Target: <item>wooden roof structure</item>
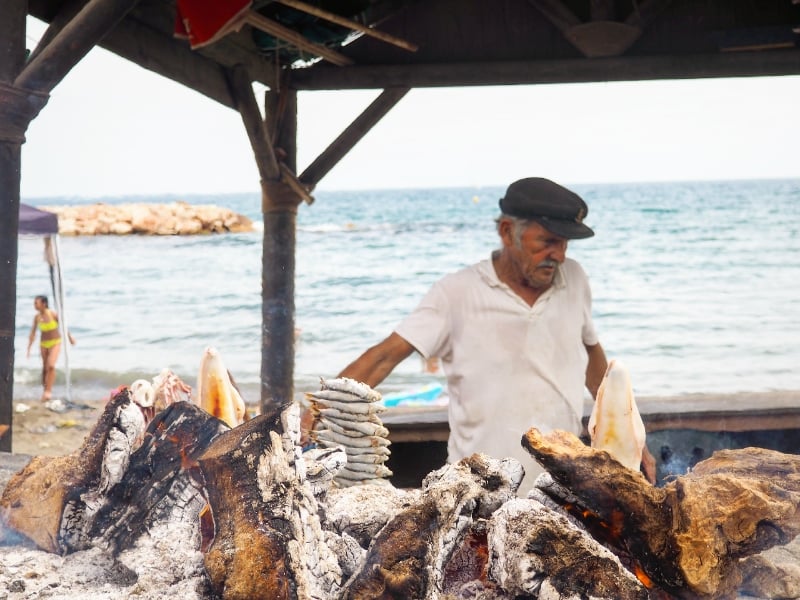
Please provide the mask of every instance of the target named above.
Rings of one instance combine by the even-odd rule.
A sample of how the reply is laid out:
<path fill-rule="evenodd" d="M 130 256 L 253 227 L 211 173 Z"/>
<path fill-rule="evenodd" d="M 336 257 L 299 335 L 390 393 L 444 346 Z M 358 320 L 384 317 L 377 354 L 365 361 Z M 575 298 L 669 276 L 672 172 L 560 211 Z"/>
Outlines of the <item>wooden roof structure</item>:
<path fill-rule="evenodd" d="M 287 401 L 293 397 L 294 265 L 296 213 L 299 203 L 313 201 L 312 192 L 319 181 L 411 88 L 800 74 L 800 0 L 412 0 L 3 0 L 0 9 L 0 107 L 0 450 L 9 450 L 12 407 L 20 157 L 26 127 L 45 106 L 52 90 L 96 44 L 240 112 L 261 176 L 264 222 L 262 293 L 262 403 Z M 378 89 L 383 91 L 315 161 L 299 172 L 296 165 L 297 94 L 300 90 Z M 38 47 L 25 56 L 25 20 L 29 14 L 50 24 Z M 252 82 L 266 85 L 263 120 Z"/>

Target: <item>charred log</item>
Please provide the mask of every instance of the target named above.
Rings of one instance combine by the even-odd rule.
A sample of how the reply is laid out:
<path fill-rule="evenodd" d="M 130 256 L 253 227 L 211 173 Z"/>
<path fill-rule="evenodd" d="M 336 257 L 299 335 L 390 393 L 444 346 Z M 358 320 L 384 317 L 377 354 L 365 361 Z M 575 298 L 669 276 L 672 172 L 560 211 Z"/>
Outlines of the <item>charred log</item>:
<path fill-rule="evenodd" d="M 82 497 L 87 494 L 103 494 L 120 479 L 126 468 L 128 458 L 144 430 L 144 420 L 139 409 L 132 401 L 127 390 L 122 390 L 106 406 L 97 423 L 76 452 L 61 457 L 34 457 L 27 466 L 10 479 L 0 500 L 0 509 L 7 525 L 34 542 L 37 547 L 48 552 L 63 553 L 68 550 L 61 537 L 66 506 L 76 503 L 83 503 Z"/>
<path fill-rule="evenodd" d="M 355 600 L 372 599 L 437 598 L 443 592 L 445 568 L 473 519 L 482 516 L 487 517 L 515 494 L 523 475 L 519 462 L 508 460 L 496 460 L 484 455 L 474 455 L 454 464 L 448 465 L 428 475 L 423 482 L 422 494 L 419 500 L 397 514 L 377 535 L 370 546 L 361 568 L 346 584 L 343 598 Z"/>
<path fill-rule="evenodd" d="M 275 600 L 295 598 L 336 597 L 341 581 L 341 570 L 337 561 L 325 543 L 311 486 L 305 480 L 305 466 L 296 443 L 299 438 L 299 417 L 289 409 L 282 413 L 277 410 L 261 415 L 216 438 L 198 460 L 205 479 L 215 527 L 215 536 L 203 560 L 215 594 L 226 599 L 270 598 Z"/>
<path fill-rule="evenodd" d="M 584 530 L 578 528 L 561 515 L 534 500 L 516 499 L 506 503 L 492 516 L 488 539 L 491 556 L 491 576 L 505 590 L 513 595 L 530 595 L 538 597 L 572 598 L 585 597 L 621 600 L 646 600 L 650 597 L 645 586 L 625 568 L 614 554 L 602 546 Z"/>
<path fill-rule="evenodd" d="M 143 443 L 131 457 L 130 464 L 121 481 L 111 489 L 103 506 L 94 518 L 89 531 L 88 539 L 102 539 L 114 554 L 132 546 L 139 536 L 155 527 L 158 523 L 183 524 L 199 533 L 200 513 L 207 504 L 204 480 L 197 460 L 214 438 L 230 429 L 226 424 L 193 404 L 178 402 L 159 412 L 148 426 Z"/>
<path fill-rule="evenodd" d="M 555 480 L 576 495 L 584 507 L 605 521 L 618 543 L 637 559 L 644 573 L 660 587 L 678 598 L 732 598 L 742 579 L 739 559 L 793 539 L 800 530 L 800 457 L 757 448 L 717 452 L 709 459 L 698 464 L 692 472 L 659 488 L 652 487 L 641 474 L 624 467 L 604 452 L 587 447 L 571 434 L 559 431 L 544 436 L 535 428 L 528 431 L 522 439 L 523 446 L 549 471 Z"/>

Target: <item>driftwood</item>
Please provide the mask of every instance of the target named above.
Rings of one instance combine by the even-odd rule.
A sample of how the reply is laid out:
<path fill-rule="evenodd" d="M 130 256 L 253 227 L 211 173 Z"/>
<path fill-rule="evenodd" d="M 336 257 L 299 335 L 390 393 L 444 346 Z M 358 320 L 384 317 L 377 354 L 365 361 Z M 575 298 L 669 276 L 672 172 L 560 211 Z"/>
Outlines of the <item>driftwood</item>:
<path fill-rule="evenodd" d="M 649 595 L 645 586 L 623 566 L 618 557 L 590 536 L 586 531 L 574 525 L 564 516 L 532 499 L 514 499 L 502 506 L 491 518 L 488 540 L 492 553 L 491 576 L 503 589 L 515 595 L 536 595 L 540 598 L 612 598 L 616 600 L 648 600 Z"/>
<path fill-rule="evenodd" d="M 719 451 L 707 460 L 697 464 L 692 472 L 668 483 L 662 488 L 652 487 L 641 474 L 624 467 L 607 453 L 587 447 L 571 434 L 558 430 L 546 436 L 534 428 L 523 435 L 522 444 L 550 473 L 555 480 L 578 498 L 582 506 L 605 523 L 609 532 L 607 541 L 633 557 L 646 578 L 673 596 L 686 599 L 733 598 L 743 578 L 739 560 L 793 539 L 800 531 L 800 457 L 758 448 Z"/>

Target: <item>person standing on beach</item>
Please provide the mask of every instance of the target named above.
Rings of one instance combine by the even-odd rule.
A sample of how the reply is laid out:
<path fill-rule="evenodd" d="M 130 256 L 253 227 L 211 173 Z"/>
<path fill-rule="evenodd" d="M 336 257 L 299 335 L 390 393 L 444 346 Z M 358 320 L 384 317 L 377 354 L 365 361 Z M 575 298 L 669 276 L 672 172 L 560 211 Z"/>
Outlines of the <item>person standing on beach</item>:
<path fill-rule="evenodd" d="M 48 307 L 48 297 L 41 295 L 34 298 L 34 307 L 36 312 L 30 334 L 26 357 L 30 357 L 31 349 L 34 344 L 37 328 L 40 334 L 40 347 L 42 362 L 42 376 L 43 394 L 41 398 L 42 403 L 48 401 L 52 398 L 52 390 L 56 374 L 56 365 L 61 347 L 61 335 L 59 329 L 58 315 Z M 72 335 L 67 333 L 70 344 L 74 345 L 75 341 Z"/>
<path fill-rule="evenodd" d="M 348 377 L 375 387 L 388 376 L 397 365 L 416 350 L 426 359 L 439 356 L 447 381 L 449 397 L 449 421 L 448 462 L 454 462 L 478 452 L 497 457 L 512 456 L 523 464 L 527 475 L 519 492 L 526 492 L 542 469 L 521 446 L 522 435 L 533 426 L 545 432 L 561 429 L 581 434 L 585 386 L 595 398 L 608 364 L 591 317 L 591 293 L 588 279 L 579 263 L 566 257 L 568 240 L 592 237 L 595 233 L 582 222 L 589 210 L 585 202 L 575 193 L 545 178 L 525 178 L 512 183 L 499 203 L 501 213 L 495 223 L 502 245 L 487 259 L 449 275 L 436 282 L 415 310 L 385 339 L 365 352 L 342 371 L 339 377 Z M 314 427 L 309 414 L 304 415 L 305 430 Z"/>

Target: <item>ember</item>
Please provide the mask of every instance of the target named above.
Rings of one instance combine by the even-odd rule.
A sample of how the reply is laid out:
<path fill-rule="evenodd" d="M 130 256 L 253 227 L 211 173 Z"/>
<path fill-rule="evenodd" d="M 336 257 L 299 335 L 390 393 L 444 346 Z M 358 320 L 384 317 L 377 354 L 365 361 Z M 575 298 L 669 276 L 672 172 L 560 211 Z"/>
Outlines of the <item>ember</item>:
<path fill-rule="evenodd" d="M 419 490 L 402 490 L 381 479 L 347 488 L 337 485 L 337 474 L 348 459 L 345 449 L 337 447 L 300 452 L 298 406 L 260 415 L 232 429 L 194 404 L 177 400 L 157 412 L 143 432 L 135 399 L 126 388 L 115 396 L 78 453 L 56 459 L 35 459 L 10 480 L 0 499 L 6 543 L 17 544 L 0 571 L 0 581 L 31 594 L 35 583 L 20 580 L 21 547 L 6 534 L 11 530 L 45 552 L 63 554 L 58 570 L 82 558 L 95 586 L 113 591 L 93 598 L 136 597 L 354 599 L 379 598 L 479 598 L 501 600 L 522 596 L 552 600 L 590 597 L 616 600 L 670 598 L 695 599 L 734 598 L 738 588 L 763 592 L 768 582 L 759 580 L 752 567 L 767 571 L 765 555 L 742 558 L 790 541 L 800 530 L 800 458 L 759 449 L 720 452 L 660 489 L 601 450 L 588 447 L 569 433 L 528 431 L 521 442 L 546 469 L 527 500 L 515 496 L 523 474 L 517 461 L 476 455 L 428 474 Z M 784 569 L 779 594 L 799 590 L 800 574 Z M 41 585 L 78 585 L 77 578 L 42 579 Z M 52 593 L 78 596 L 73 587 Z"/>

